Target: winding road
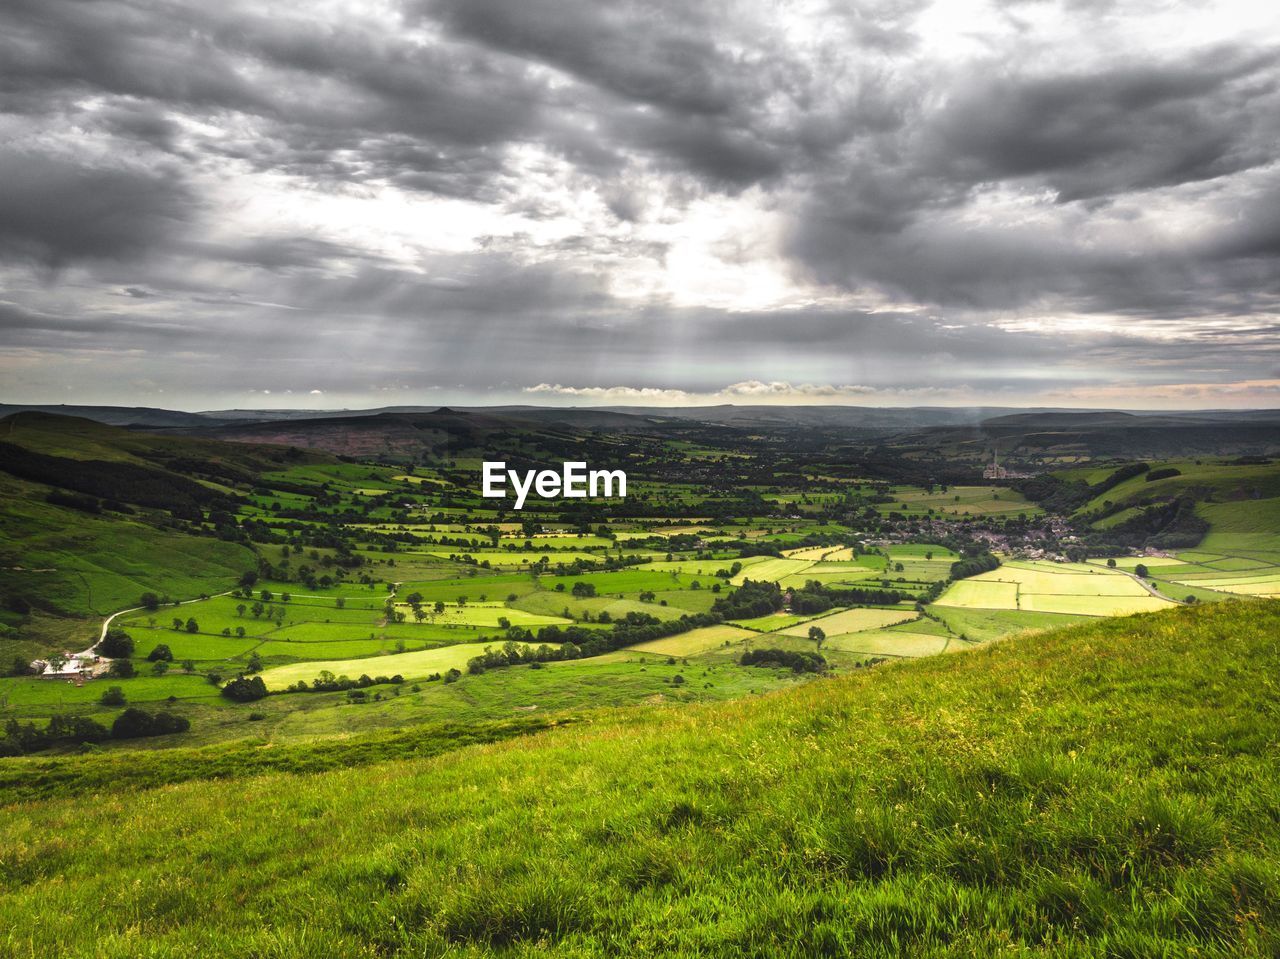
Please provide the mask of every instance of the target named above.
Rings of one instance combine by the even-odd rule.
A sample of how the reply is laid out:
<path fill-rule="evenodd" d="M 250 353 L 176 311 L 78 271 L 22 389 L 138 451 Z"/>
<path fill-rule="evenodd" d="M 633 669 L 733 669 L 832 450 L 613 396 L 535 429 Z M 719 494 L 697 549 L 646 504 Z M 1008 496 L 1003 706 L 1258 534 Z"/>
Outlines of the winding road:
<path fill-rule="evenodd" d="M 105 618 L 98 639 L 89 648 L 75 655 L 92 654 L 95 647 L 105 639 L 112 622 L 118 617 L 129 613 L 146 609 L 146 605 L 121 610 L 110 615 Z M 158 608 L 168 608 L 187 605 L 208 599 L 231 595 L 236 589 L 219 593 L 178 602 L 165 604 Z"/>

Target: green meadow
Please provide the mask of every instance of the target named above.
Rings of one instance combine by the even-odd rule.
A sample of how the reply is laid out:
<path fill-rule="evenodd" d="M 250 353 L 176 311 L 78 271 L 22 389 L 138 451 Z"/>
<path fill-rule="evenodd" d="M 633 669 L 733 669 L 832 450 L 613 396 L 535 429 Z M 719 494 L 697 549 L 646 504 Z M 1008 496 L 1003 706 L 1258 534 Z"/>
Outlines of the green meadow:
<path fill-rule="evenodd" d="M 2 774 L 40 773 L 47 785 L 0 816 L 0 945 L 7 955 L 606 955 L 626 954 L 928 956 L 1020 955 L 1265 957 L 1280 949 L 1279 727 L 1255 719 L 1280 709 L 1272 679 L 1279 668 L 1276 607 L 1243 602 L 1085 625 L 716 704 L 634 707 L 523 735 L 477 729 L 490 743 L 441 752 L 432 727 L 337 741 L 327 769 L 309 744 L 168 751 L 138 762 L 136 776 L 175 784 L 151 789 L 111 775 L 116 756 L 9 760 Z"/>

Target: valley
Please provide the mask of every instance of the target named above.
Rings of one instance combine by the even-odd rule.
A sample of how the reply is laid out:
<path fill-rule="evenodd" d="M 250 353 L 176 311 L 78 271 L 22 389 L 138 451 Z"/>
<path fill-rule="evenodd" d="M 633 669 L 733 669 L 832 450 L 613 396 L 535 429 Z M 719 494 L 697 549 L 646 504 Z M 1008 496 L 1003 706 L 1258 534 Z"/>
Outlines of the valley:
<path fill-rule="evenodd" d="M 804 915 L 840 915 L 839 930 L 874 921 L 912 944 L 950 942 L 959 916 L 984 914 L 981 936 L 1057 937 L 1081 919 L 1120 937 L 1172 933 L 1180 921 L 1119 903 L 1121 889 L 1234 883 L 1259 917 L 1275 916 L 1278 888 L 1238 844 L 1273 841 L 1246 818 L 1275 740 L 1228 709 L 1182 720 L 1207 683 L 1220 703 L 1243 697 L 1263 712 L 1277 707 L 1264 682 L 1280 569 L 1280 444 L 1256 442 L 1159 461 L 1094 454 L 1087 431 L 1067 463 L 1035 430 L 1025 447 L 992 430 L 1013 475 L 992 481 L 962 448 L 923 447 L 919 433 L 704 423 L 685 417 L 524 417 L 446 410 L 357 427 L 290 419 L 287 446 L 268 420 L 228 441 L 224 424 L 133 429 L 31 410 L 1 424 L 0 653 L 0 803 L 24 812 L 1 829 L 0 876 L 23 878 L 0 893 L 7 952 L 130 953 L 144 940 L 172 953 L 227 937 L 270 952 L 268 934 L 202 902 L 263 876 L 349 917 L 311 943 L 295 928 L 286 954 L 413 952 L 643 949 L 671 895 L 688 911 L 677 940 L 688 947 L 712 890 L 756 918 L 715 932 L 717 941 L 776 954 L 811 954 L 825 934 Z M 525 500 L 482 496 L 481 462 L 497 457 L 526 472 L 582 457 L 627 469 L 626 497 Z M 1155 777 L 1145 753 L 1110 722 L 1122 713 L 1180 739 L 1180 763 L 1212 761 L 1183 735 L 1233 738 L 1237 751 L 1213 775 L 1248 791 L 1210 815 L 1193 802 L 1199 776 L 1180 764 Z M 1208 956 L 1271 940 L 1263 919 L 1226 926 L 1220 894 L 1186 907 Z M 574 825 L 511 818 L 490 806 L 494 795 L 552 788 L 537 768 L 578 789 L 555 800 Z M 117 921 L 142 909 L 126 883 L 171 889 L 172 926 Z M 133 789 L 188 839 L 174 857 L 141 852 L 168 847 L 128 797 Z M 60 933 L 27 920 L 53 909 L 79 915 L 90 898 L 111 908 Z M 1039 823 L 1041 852 L 1013 853 L 1014 817 L 1028 803 Z M 1089 853 L 1077 845 L 1080 823 L 1102 816 L 1113 851 Z M 290 820 L 295 835 L 336 864 L 324 869 L 282 832 L 267 841 L 259 825 Z M 621 882 L 634 905 L 619 913 L 588 890 Z M 860 785 L 825 816 L 828 786 L 856 770 Z M 471 880 L 440 874 L 441 857 L 462 857 L 479 869 Z M 936 762 L 948 769 L 940 799 L 915 788 Z M 370 882 L 387 891 L 367 908 L 336 904 Z M 621 770 L 644 768 L 657 791 L 646 798 Z M 188 861 L 225 847 L 216 877 Z M 392 835 L 407 827 L 432 855 L 414 855 Z M 481 850 L 466 837 L 479 828 L 505 838 Z M 936 890 L 883 912 L 908 887 Z M 288 923 L 272 905 L 249 893 L 260 913 Z M 923 828 L 902 826 L 904 803 Z M 934 897 L 965 897 L 959 912 Z M 675 849 L 693 843 L 696 865 Z"/>

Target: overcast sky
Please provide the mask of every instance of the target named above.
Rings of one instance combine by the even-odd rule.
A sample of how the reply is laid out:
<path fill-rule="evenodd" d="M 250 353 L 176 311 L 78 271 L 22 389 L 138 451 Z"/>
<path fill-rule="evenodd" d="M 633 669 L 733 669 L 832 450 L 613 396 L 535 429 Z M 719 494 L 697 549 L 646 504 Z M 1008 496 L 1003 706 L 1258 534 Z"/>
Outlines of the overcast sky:
<path fill-rule="evenodd" d="M 0 6 L 0 400 L 207 408 L 511 402 L 569 403 L 838 402 L 878 405 L 1024 405 L 1142 407 L 1280 407 L 1280 5 L 1262 2 L 1067 2 L 459 0 L 311 2 L 5 0 Z"/>

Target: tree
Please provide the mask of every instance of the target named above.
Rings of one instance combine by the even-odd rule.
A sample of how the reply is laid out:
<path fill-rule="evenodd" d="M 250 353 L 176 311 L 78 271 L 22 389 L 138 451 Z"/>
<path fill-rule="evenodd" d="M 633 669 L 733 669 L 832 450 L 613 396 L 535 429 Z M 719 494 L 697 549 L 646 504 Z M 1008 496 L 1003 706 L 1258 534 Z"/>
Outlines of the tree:
<path fill-rule="evenodd" d="M 1143 564 L 1136 564 L 1134 574 L 1140 578 L 1147 578 L 1149 575 L 1149 571 L 1147 566 Z"/>
<path fill-rule="evenodd" d="M 108 671 L 113 678 L 126 679 L 133 678 L 136 674 L 136 669 L 131 659 L 123 658 L 113 659 Z"/>
<path fill-rule="evenodd" d="M 335 601 L 335 607 L 342 610 L 345 606 L 346 600 L 342 597 L 338 597 Z"/>
<path fill-rule="evenodd" d="M 133 654 L 135 647 L 134 641 L 130 635 L 118 628 L 113 628 L 108 630 L 105 636 L 95 647 L 95 651 L 101 656 L 112 659 L 127 658 Z"/>
<path fill-rule="evenodd" d="M 147 659 L 152 662 L 163 661 L 171 662 L 174 658 L 170 648 L 167 644 L 157 644 L 148 655 Z"/>
<path fill-rule="evenodd" d="M 188 618 L 185 625 L 186 632 L 193 634 L 199 632 L 199 626 L 197 622 L 194 618 Z"/>
<path fill-rule="evenodd" d="M 152 714 L 131 706 L 114 721 L 111 732 L 113 739 L 131 739 L 185 732 L 191 727 L 188 719 L 163 712 Z"/>
<path fill-rule="evenodd" d="M 184 659 L 181 664 L 184 671 L 189 674 L 194 673 L 196 666 L 195 660 L 189 659 Z"/>
<path fill-rule="evenodd" d="M 259 653 L 255 650 L 250 656 L 246 667 L 248 672 L 255 673 L 260 672 L 263 667 L 263 663 Z"/>
<path fill-rule="evenodd" d="M 170 662 L 161 660 L 153 663 L 152 674 L 158 677 L 166 674 L 170 667 Z"/>
<path fill-rule="evenodd" d="M 160 598 L 153 592 L 144 592 L 140 598 L 140 605 L 148 610 L 157 610 L 160 604 Z"/>
<path fill-rule="evenodd" d="M 122 706 L 126 704 L 126 696 L 123 690 L 120 686 L 112 686 L 103 692 L 100 698 L 101 705 L 112 707 Z"/>
<path fill-rule="evenodd" d="M 179 617 L 174 617 L 171 621 L 172 628 L 176 631 L 181 631 L 184 625 L 182 619 Z"/>
<path fill-rule="evenodd" d="M 819 627 L 815 625 L 809 628 L 808 633 L 808 638 L 817 642 L 817 646 L 820 650 L 822 644 L 825 640 L 826 636 L 825 632 Z"/>
<path fill-rule="evenodd" d="M 434 612 L 438 615 L 443 614 L 446 608 L 445 603 L 441 600 L 437 600 L 433 606 Z"/>
<path fill-rule="evenodd" d="M 572 590 L 572 595 L 579 598 L 585 598 L 597 596 L 596 586 L 592 583 L 581 581 L 573 583 Z"/>
<path fill-rule="evenodd" d="M 221 690 L 221 695 L 234 701 L 241 702 L 247 702 L 265 698 L 268 693 L 263 679 L 259 676 L 248 677 L 240 676 L 229 681 Z"/>
<path fill-rule="evenodd" d="M 238 638 L 242 638 L 246 635 L 246 631 L 244 626 L 237 626 L 235 629 L 235 634 Z"/>
<path fill-rule="evenodd" d="M 247 588 L 252 588 L 256 583 L 258 579 L 258 575 L 256 571 L 247 571 L 240 577 L 240 586 Z"/>
<path fill-rule="evenodd" d="M 1113 557 L 1108 559 L 1106 565 L 1110 568 L 1117 568 L 1117 560 Z"/>
<path fill-rule="evenodd" d="M 247 609 L 246 605 L 243 603 L 237 604 L 236 610 L 239 617 L 243 618 L 244 615 Z"/>

